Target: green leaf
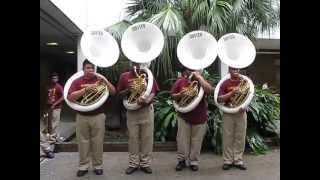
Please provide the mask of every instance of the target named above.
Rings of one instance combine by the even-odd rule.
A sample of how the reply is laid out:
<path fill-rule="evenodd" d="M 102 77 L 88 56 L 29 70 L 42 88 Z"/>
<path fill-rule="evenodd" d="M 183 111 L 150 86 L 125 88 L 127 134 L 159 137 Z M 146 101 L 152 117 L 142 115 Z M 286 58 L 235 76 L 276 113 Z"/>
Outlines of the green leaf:
<path fill-rule="evenodd" d="M 171 125 L 173 128 L 176 127 L 177 117 L 176 113 L 174 113 L 171 123 Z"/>
<path fill-rule="evenodd" d="M 167 128 L 170 122 L 170 121 L 174 114 L 174 112 L 172 112 L 168 114 L 165 119 L 163 125 L 164 128 Z"/>
<path fill-rule="evenodd" d="M 159 120 L 163 120 L 168 113 L 171 109 L 171 107 L 165 107 L 161 109 L 160 109 L 158 113 L 156 113 L 160 115 L 157 115 L 157 116 Z"/>

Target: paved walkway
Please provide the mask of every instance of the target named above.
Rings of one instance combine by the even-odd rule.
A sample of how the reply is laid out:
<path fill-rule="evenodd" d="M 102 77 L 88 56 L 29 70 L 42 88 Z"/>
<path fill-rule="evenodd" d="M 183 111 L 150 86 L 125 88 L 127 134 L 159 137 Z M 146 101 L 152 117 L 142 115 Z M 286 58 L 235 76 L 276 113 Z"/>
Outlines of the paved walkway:
<path fill-rule="evenodd" d="M 55 154 L 56 156 L 54 159 L 48 160 L 47 159 L 40 163 L 40 180 L 75 180 L 79 179 L 84 180 L 124 180 L 128 179 L 133 180 L 176 180 L 174 179 L 183 180 L 210 180 L 208 179 L 217 180 L 280 180 L 280 149 L 276 149 L 269 152 L 265 155 L 245 155 L 244 158 L 248 167 L 248 171 L 243 171 L 236 169 L 232 169 L 228 171 L 223 171 L 221 168 L 222 158 L 212 153 L 202 153 L 201 156 L 200 168 L 198 172 L 193 172 L 189 169 L 185 169 L 181 172 L 177 172 L 174 170 L 176 163 L 176 152 L 155 152 L 153 162 L 153 174 L 145 174 L 140 171 L 138 171 L 131 175 L 126 175 L 124 172 L 127 166 L 127 152 L 104 152 L 104 175 L 100 176 L 96 176 L 91 170 L 85 177 L 77 178 L 76 175 L 78 160 L 78 153 L 69 153 L 63 152 Z"/>

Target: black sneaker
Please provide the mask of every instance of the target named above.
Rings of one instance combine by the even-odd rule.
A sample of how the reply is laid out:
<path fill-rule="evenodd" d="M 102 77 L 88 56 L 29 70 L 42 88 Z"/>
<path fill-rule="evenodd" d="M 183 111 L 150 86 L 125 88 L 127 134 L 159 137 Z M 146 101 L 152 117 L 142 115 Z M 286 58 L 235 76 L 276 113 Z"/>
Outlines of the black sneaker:
<path fill-rule="evenodd" d="M 94 172 L 96 175 L 102 175 L 103 174 L 103 170 L 101 169 L 95 169 Z"/>
<path fill-rule="evenodd" d="M 137 170 L 139 168 L 135 167 L 128 167 L 125 172 L 125 173 L 129 175 L 130 174 L 131 174 Z"/>
<path fill-rule="evenodd" d="M 144 172 L 148 174 L 152 174 L 152 169 L 149 167 L 141 167 L 140 169 Z"/>
<path fill-rule="evenodd" d="M 54 153 L 50 151 L 46 153 L 46 157 L 50 159 L 54 158 Z"/>
<path fill-rule="evenodd" d="M 77 177 L 81 177 L 88 173 L 88 170 L 78 170 L 77 173 Z"/>
<path fill-rule="evenodd" d="M 227 170 L 231 169 L 232 165 L 233 164 L 224 164 L 222 168 L 223 170 Z"/>
<path fill-rule="evenodd" d="M 190 165 L 191 170 L 194 171 L 198 171 L 199 167 L 196 165 Z"/>
<path fill-rule="evenodd" d="M 175 171 L 181 171 L 184 167 L 185 169 L 186 165 L 185 160 L 181 160 L 183 161 L 179 161 L 175 169 L 177 170 Z"/>
<path fill-rule="evenodd" d="M 239 165 L 235 164 L 234 163 L 234 167 L 235 167 L 241 170 L 247 170 L 247 167 L 243 164 L 237 164 Z"/>

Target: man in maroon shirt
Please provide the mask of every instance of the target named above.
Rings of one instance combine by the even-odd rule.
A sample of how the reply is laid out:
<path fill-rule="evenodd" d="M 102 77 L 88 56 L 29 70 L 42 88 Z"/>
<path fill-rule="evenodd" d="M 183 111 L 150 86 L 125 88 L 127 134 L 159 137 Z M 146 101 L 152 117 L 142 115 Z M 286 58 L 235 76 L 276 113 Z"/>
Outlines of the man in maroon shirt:
<path fill-rule="evenodd" d="M 79 152 L 79 169 L 77 173 L 78 177 L 84 176 L 88 171 L 90 160 L 89 154 L 91 154 L 92 164 L 96 175 L 103 175 L 103 145 L 105 129 L 105 120 L 106 116 L 103 112 L 103 105 L 95 110 L 87 112 L 77 112 L 76 117 L 76 134 L 78 142 Z M 94 65 L 87 60 L 83 61 L 83 67 L 84 75 L 76 80 L 72 83 L 68 93 L 68 97 L 67 97 L 70 101 L 75 102 L 84 95 L 87 89 L 94 88 L 98 85 L 98 83 L 101 79 L 95 74 L 94 69 Z M 108 81 L 106 82 L 110 95 L 114 95 L 116 92 L 115 87 Z"/>
<path fill-rule="evenodd" d="M 227 113 L 223 113 L 223 156 L 224 164 L 222 168 L 225 170 L 229 170 L 233 166 L 234 166 L 242 170 L 246 170 L 246 167 L 243 162 L 243 154 L 245 147 L 246 128 L 247 124 L 247 118 L 246 109 L 241 108 L 238 113 L 232 114 Z M 229 68 L 229 73 L 230 71 L 231 78 L 223 82 L 220 88 L 217 101 L 220 103 L 228 103 L 233 95 L 238 92 L 238 87 L 240 83 L 239 69 Z"/>
<path fill-rule="evenodd" d="M 197 80 L 204 90 L 205 95 L 198 105 L 191 111 L 187 113 L 179 113 L 177 118 L 178 122 L 177 143 L 178 153 L 178 163 L 176 167 L 176 171 L 180 171 L 186 167 L 186 161 L 190 161 L 190 167 L 193 171 L 197 171 L 199 167 L 199 159 L 203 138 L 206 132 L 207 123 L 208 117 L 207 118 L 208 105 L 206 99 L 206 95 L 210 94 L 213 88 L 201 75 L 198 71 L 193 71 L 184 67 L 182 77 L 177 79 L 173 86 L 171 90 L 172 96 L 174 100 L 179 100 L 183 96 L 182 89 L 190 84 L 191 82 L 188 77 L 192 74 L 194 79 Z"/>
<path fill-rule="evenodd" d="M 129 139 L 128 143 L 129 147 L 129 167 L 125 170 L 126 174 L 131 174 L 139 168 L 146 173 L 152 173 L 151 164 L 151 157 L 153 149 L 153 142 L 154 120 L 154 111 L 152 102 L 154 97 L 159 90 L 158 86 L 156 81 L 154 79 L 151 93 L 148 97 L 144 98 L 140 97 L 137 101 L 138 105 L 143 106 L 139 109 L 135 110 L 127 110 L 126 116 L 127 118 L 127 126 L 129 134 Z M 132 68 L 130 71 L 122 73 L 117 86 L 117 90 L 122 97 L 127 98 L 127 97 L 133 89 L 131 81 L 132 79 L 136 78 L 133 66 L 136 66 L 136 70 L 139 74 L 140 69 L 140 65 L 136 63 L 132 63 Z"/>
<path fill-rule="evenodd" d="M 49 118 L 51 118 L 51 120 L 47 123 L 52 123 L 47 125 L 53 128 L 48 128 L 52 131 L 51 132 L 47 132 L 50 134 L 49 139 L 54 141 L 59 140 L 60 136 L 59 132 L 58 134 L 58 129 L 60 121 L 60 116 L 63 99 L 63 87 L 58 83 L 59 79 L 59 77 L 57 73 L 52 73 L 50 77 L 51 77 L 50 82 L 47 89 L 48 90 L 47 101 L 47 108 L 49 112 Z"/>

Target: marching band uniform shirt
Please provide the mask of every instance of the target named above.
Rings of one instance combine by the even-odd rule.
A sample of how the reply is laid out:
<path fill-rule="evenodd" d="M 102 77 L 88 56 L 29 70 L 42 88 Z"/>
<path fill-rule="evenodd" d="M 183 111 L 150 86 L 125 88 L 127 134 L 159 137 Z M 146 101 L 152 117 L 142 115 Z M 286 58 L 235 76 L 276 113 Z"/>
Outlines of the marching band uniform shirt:
<path fill-rule="evenodd" d="M 123 91 L 123 90 L 131 88 L 128 86 L 130 85 L 129 81 L 132 79 L 136 78 L 135 74 L 131 71 L 127 71 L 129 72 L 125 72 L 120 75 L 120 77 L 119 81 L 117 85 L 117 92 Z M 156 96 L 156 94 L 159 90 L 159 88 L 157 83 L 155 79 L 153 81 L 153 85 L 151 93 L 154 93 Z M 151 101 L 150 104 L 152 103 Z"/>
<path fill-rule="evenodd" d="M 231 92 L 233 88 L 237 87 L 240 83 L 240 79 L 238 80 L 236 80 L 228 79 L 224 81 L 221 85 L 219 91 L 218 96 L 224 95 L 230 92 L 230 90 Z M 229 101 L 225 102 L 228 103 L 228 102 Z"/>
<path fill-rule="evenodd" d="M 59 99 L 63 96 L 63 87 L 58 83 L 53 83 L 55 84 L 50 84 L 48 88 L 48 98 L 47 105 L 51 106 L 53 104 Z M 54 109 L 60 109 L 62 105 L 62 102 L 60 102 L 60 103 L 56 105 Z"/>
<path fill-rule="evenodd" d="M 77 79 L 73 81 L 69 89 L 68 95 L 76 91 L 83 89 L 83 87 L 82 86 L 86 84 L 93 84 L 100 80 L 99 79 L 96 75 L 94 77 L 88 78 L 84 76 L 82 76 Z M 77 111 L 79 114 L 84 115 L 96 115 L 102 113 L 104 113 L 104 107 L 102 104 L 100 107 L 92 111 L 87 112 L 83 112 Z"/>
<path fill-rule="evenodd" d="M 178 112 L 178 115 L 186 121 L 187 123 L 192 124 L 200 124 L 205 123 L 208 119 L 208 104 L 205 98 L 204 99 L 205 95 L 204 96 L 198 105 L 191 111 L 186 113 L 182 113 Z M 188 79 L 189 78 L 181 77 L 177 79 L 177 80 L 174 84 L 171 89 L 171 93 L 174 94 L 178 93 L 183 90 L 182 89 L 190 84 L 190 83 Z"/>

